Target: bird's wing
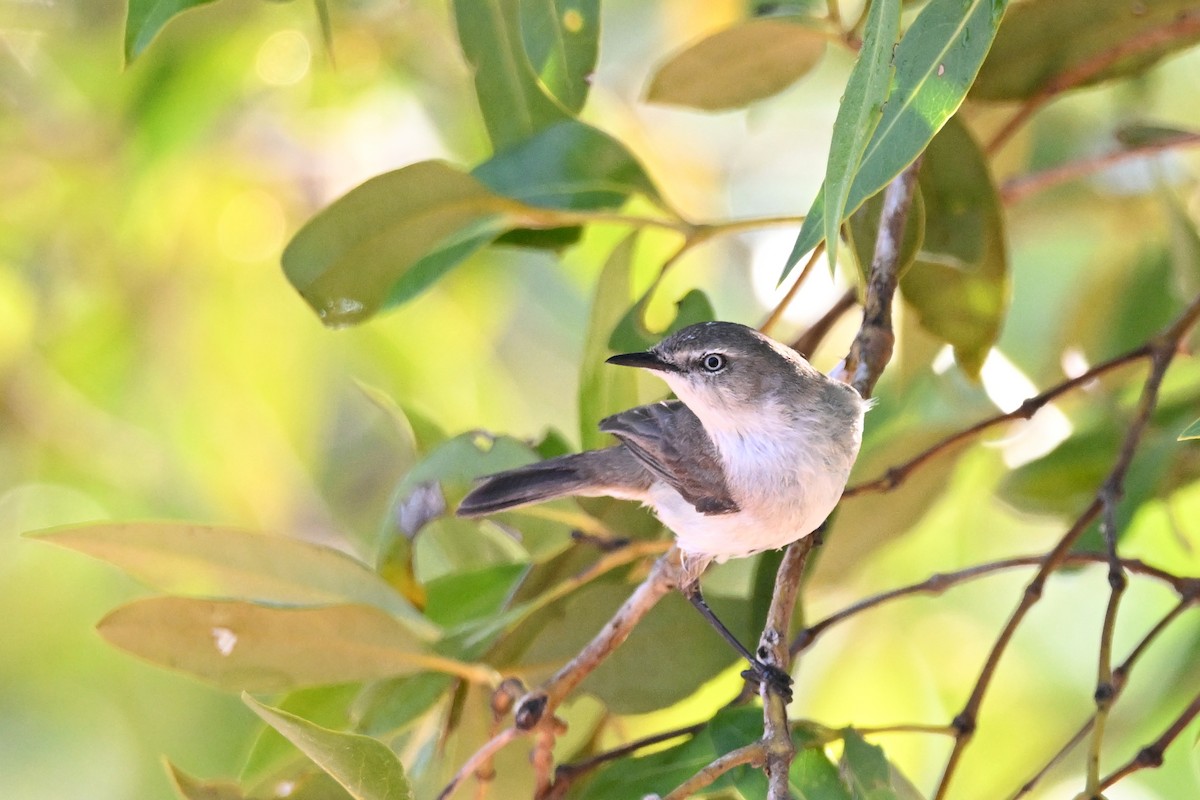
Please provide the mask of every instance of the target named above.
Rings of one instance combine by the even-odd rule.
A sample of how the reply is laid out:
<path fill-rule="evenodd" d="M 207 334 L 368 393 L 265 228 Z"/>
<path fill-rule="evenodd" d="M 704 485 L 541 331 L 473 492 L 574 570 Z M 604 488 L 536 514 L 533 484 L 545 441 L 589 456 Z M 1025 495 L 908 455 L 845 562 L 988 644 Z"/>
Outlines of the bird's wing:
<path fill-rule="evenodd" d="M 679 401 L 669 401 L 635 408 L 601 420 L 600 430 L 614 435 L 655 475 L 672 487 L 701 514 L 711 515 L 732 513 L 740 510 L 730 494 L 719 455 L 698 417 Z M 682 442 L 687 442 L 686 452 L 678 446 Z"/>

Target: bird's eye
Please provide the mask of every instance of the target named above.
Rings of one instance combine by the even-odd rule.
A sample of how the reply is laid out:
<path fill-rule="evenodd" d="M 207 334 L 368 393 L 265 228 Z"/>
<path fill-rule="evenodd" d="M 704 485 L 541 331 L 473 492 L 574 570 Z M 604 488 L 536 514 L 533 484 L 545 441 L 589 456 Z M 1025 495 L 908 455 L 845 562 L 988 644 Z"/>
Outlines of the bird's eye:
<path fill-rule="evenodd" d="M 711 353 L 702 357 L 701 362 L 702 367 L 707 371 L 711 373 L 716 373 L 723 369 L 726 364 L 726 359 L 721 354 L 715 353 Z"/>

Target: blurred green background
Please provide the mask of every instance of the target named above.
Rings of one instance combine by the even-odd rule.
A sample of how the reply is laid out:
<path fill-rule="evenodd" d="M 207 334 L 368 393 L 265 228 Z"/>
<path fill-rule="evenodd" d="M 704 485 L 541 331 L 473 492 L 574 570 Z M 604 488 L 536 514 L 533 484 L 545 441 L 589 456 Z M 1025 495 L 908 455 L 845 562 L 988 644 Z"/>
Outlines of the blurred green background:
<path fill-rule="evenodd" d="M 592 283 L 621 228 L 598 226 L 564 255 L 485 249 L 413 302 L 355 329 L 327 331 L 287 283 L 277 262 L 288 237 L 316 210 L 367 177 L 428 157 L 475 165 L 490 151 L 445 4 L 364 0 L 332 4 L 332 59 L 311 4 L 226 0 L 179 17 L 131 68 L 121 65 L 123 9 L 108 3 L 9 0 L 0 6 L 0 608 L 0 780 L 5 798 L 171 798 L 160 756 L 199 776 L 234 776 L 259 727 L 238 699 L 108 648 L 92 628 L 109 609 L 145 591 L 112 568 L 18 536 L 31 529 L 95 519 L 185 519 L 284 533 L 368 554 L 392 490 L 414 457 L 361 387 L 376 387 L 451 432 L 481 428 L 532 438 L 553 427 L 577 442 L 576 389 Z M 1015 296 L 1000 348 L 1012 368 L 986 368 L 987 395 L 952 370 L 936 377 L 927 366 L 937 345 L 902 318 L 902 348 L 883 387 L 858 478 L 872 477 L 938 433 L 957 429 L 1003 402 L 1059 380 L 1074 359 L 1093 363 L 1138 343 L 1170 317 L 1177 285 L 1197 289 L 1200 271 L 1182 269 L 1164 190 L 1197 222 L 1196 153 L 1174 153 L 1037 196 L 1009 210 Z M 630 145 L 671 201 L 694 220 L 802 212 L 821 181 L 828 136 L 851 57 L 832 51 L 813 76 L 749 111 L 709 115 L 640 103 L 646 77 L 665 54 L 745 13 L 742 2 L 606 2 L 599 68 L 584 118 Z M 947 721 L 960 706 L 989 643 L 1018 596 L 1024 578 L 1010 574 L 957 590 L 950 599 L 902 602 L 836 630 L 803 658 L 797 710 L 830 725 Z M 1017 446 L 994 442 L 931 468 L 898 493 L 849 502 L 809 592 L 812 619 L 868 593 L 989 558 L 1044 550 L 1063 530 L 1059 516 L 1019 514 L 994 496 Z M 1105 576 L 1097 569 L 1057 578 L 1005 660 L 955 788 L 957 797 L 992 796 L 1024 779 L 1089 712 Z M 1110 148 L 1115 127 L 1129 119 L 1200 128 L 1200 52 L 1176 57 L 1142 78 L 1072 95 L 1048 108 L 997 162 L 998 178 Z M 720 317 L 757 325 L 766 314 L 795 229 L 725 238 L 692 252 L 659 294 L 672 300 L 694 285 L 707 290 Z M 1185 616 L 1140 668 L 1111 721 L 1112 764 L 1130 757 L 1200 686 L 1196 621 Z M 1200 489 L 1188 474 L 1164 501 L 1141 505 L 1126 539 L 1126 553 L 1181 572 L 1200 573 Z M 1200 797 L 1191 726 L 1161 769 L 1120 783 L 1110 799 Z M 1172 603 L 1167 590 L 1135 578 L 1116 639 L 1122 655 Z M 949 743 L 898 735 L 882 743 L 918 786 L 935 780 Z M 803 328 L 838 292 L 821 269 L 779 331 L 781 338 Z M 1115 392 L 1093 391 L 1060 406 L 1073 419 L 1112 420 Z M 839 359 L 854 328 L 850 319 L 816 356 L 823 369 Z M 649 237 L 639 279 L 647 284 L 671 239 Z M 1066 769 L 1036 797 L 1073 796 L 1080 772 Z M 1171 383 L 1185 399 L 1200 373 L 1185 361 Z M 1005 115 L 975 107 L 967 117 L 985 131 Z M 1036 443 L 1069 430 L 1066 417 L 1032 435 Z"/>

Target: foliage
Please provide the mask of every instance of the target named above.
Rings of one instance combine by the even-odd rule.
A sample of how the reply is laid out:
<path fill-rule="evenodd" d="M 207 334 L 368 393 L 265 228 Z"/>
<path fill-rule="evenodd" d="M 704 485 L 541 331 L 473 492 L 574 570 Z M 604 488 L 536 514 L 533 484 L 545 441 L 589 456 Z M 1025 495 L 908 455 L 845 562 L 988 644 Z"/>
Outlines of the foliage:
<path fill-rule="evenodd" d="M 837 618 L 843 639 L 825 635 L 819 614 L 935 574 L 1028 552 L 1116 553 L 1161 567 L 1146 574 L 1132 561 L 1116 651 L 1153 638 L 1168 605 L 1143 584 L 1164 580 L 1189 606 L 1200 469 L 1194 446 L 1200 379 L 1195 363 L 1160 348 L 1195 341 L 1185 321 L 1200 285 L 1194 161 L 1195 53 L 1200 21 L 1190 3 L 1146 0 L 1137 14 L 1124 2 L 957 0 L 790 3 L 745 14 L 707 8 L 673 30 L 668 4 L 602 6 L 597 0 L 318 5 L 338 70 L 305 66 L 296 82 L 270 78 L 295 107 L 270 125 L 236 78 L 249 68 L 283 75 L 309 37 L 275 29 L 312 11 L 274 3 L 245 19 L 225 2 L 129 2 L 121 79 L 72 60 L 71 85 L 110 111 L 77 153 L 53 137 L 61 109 L 0 130 L 7 145 L 10 188 L 35 206 L 0 243 L 0 308 L 17 308 L 0 332 L 12 490 L 0 499 L 7 529 L 34 531 L 20 547 L 53 543 L 110 563 L 160 594 L 133 598 L 123 583 L 80 593 L 77 617 L 107 607 L 97 631 L 115 647 L 218 688 L 178 706 L 225 703 L 202 736 L 180 710 L 169 723 L 193 739 L 224 739 L 199 764 L 237 780 L 193 778 L 183 742 L 138 735 L 172 758 L 154 790 L 113 789 L 112 796 L 373 798 L 434 797 L 465 763 L 495 797 L 628 797 L 667 792 L 763 735 L 763 709 L 738 697 L 740 666 L 680 596 L 667 595 L 555 711 L 563 723 L 489 753 L 520 690 L 544 684 L 610 622 L 669 539 L 647 512 L 610 499 L 564 500 L 473 522 L 452 515 L 474 477 L 576 449 L 604 446 L 597 420 L 664 392 L 602 362 L 701 319 L 770 317 L 778 339 L 801 327 L 782 291 L 753 294 L 754 277 L 730 268 L 767 228 L 784 232 L 760 277 L 792 284 L 811 324 L 848 288 L 861 301 L 879 246 L 883 189 L 917 163 L 916 187 L 898 255 L 897 355 L 879 387 L 852 487 L 805 578 L 788 788 L 798 798 L 917 798 L 946 789 L 940 735 L 965 748 L 972 735 L 953 723 L 1020 584 L 967 584 L 935 612 L 915 602 Z M 1093 713 L 1107 770 L 1188 717 L 1194 641 L 1168 640 L 1125 689 L 1108 675 L 1114 706 L 1092 705 L 1097 634 L 1113 650 L 1099 569 L 1059 575 L 1045 625 L 1015 641 L 983 709 L 951 797 L 1014 790 L 1052 756 L 1077 716 Z M 393 92 L 406 98 L 407 118 L 385 138 L 414 139 L 428 126 L 443 145 L 371 162 L 373 173 L 327 180 L 313 158 L 316 113 L 376 120 Z M 714 608 L 743 642 L 754 642 L 773 594 L 777 555 L 716 567 L 705 580 Z M 1160 773 L 1120 778 L 1167 797 L 1196 793 L 1198 781 L 1173 749 Z M 763 769 L 744 762 L 699 791 L 706 797 L 767 797 Z M 974 422 L 1011 423 L 1036 385 L 1053 393 L 1012 438 L 972 448 Z M 813 359 L 828 369 L 847 350 L 855 322 L 834 314 Z M 819 147 L 800 135 L 825 120 L 829 155 L 803 191 L 787 185 L 795 163 L 822 164 Z M 64 559 L 36 583 L 67 605 L 70 576 L 95 575 Z M 1099 774 L 1080 759 L 1051 774 L 1098 793 Z M 728 154 L 741 138 L 752 142 L 721 167 L 679 167 L 705 150 Z M 101 681 L 120 681 L 140 664 L 105 654 Z M 1126 364 L 1163 362 L 1158 394 Z M 97 273 L 112 281 L 108 296 L 77 318 L 80 294 L 99 294 Z M 284 536 L 180 519 L 231 519 Z M 232 199 L 213 212 L 199 198 L 222 191 Z M 56 171 L 73 176 L 47 190 L 38 176 Z M 607 55 L 636 66 L 635 88 Z M 823 242 L 830 270 L 811 270 Z M 230 254 L 205 264 L 215 240 Z M 117 42 L 110 18 L 95 35 Z M 923 733 L 917 744 L 882 733 Z M 167 680 L 146 669 L 132 683 Z M 1127 472 L 1114 469 L 1132 440 Z M 636 33 L 643 58 L 622 43 Z"/>

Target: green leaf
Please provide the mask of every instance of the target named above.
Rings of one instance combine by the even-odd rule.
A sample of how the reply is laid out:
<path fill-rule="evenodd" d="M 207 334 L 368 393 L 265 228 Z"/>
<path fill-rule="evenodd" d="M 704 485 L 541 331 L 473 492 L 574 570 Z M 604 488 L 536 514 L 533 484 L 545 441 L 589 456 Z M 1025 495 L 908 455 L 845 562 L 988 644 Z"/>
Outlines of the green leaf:
<path fill-rule="evenodd" d="M 159 665 L 186 672 L 228 690 L 274 691 L 297 687 L 361 681 L 429 670 L 457 670 L 462 666 L 428 654 L 425 642 L 394 618 L 379 609 L 356 604 L 306 609 L 274 608 L 237 601 L 216 601 L 171 597 L 151 597 L 116 608 L 98 624 L 98 631 L 109 643 Z"/>
<path fill-rule="evenodd" d="M 361 690 L 360 684 L 341 684 L 300 689 L 284 695 L 276 705 L 284 710 L 328 727 L 345 727 L 351 723 L 347 709 Z M 264 781 L 293 765 L 299 758 L 294 748 L 274 729 L 265 726 L 256 738 L 244 762 L 239 779 L 244 785 L 251 786 L 257 782 Z"/>
<path fill-rule="evenodd" d="M 578 113 L 586 102 L 597 57 L 600 28 L 599 0 L 520 0 L 520 28 L 525 51 L 543 89 L 571 113 Z"/>
<path fill-rule="evenodd" d="M 620 242 L 608 257 L 597 281 L 585 338 L 578 397 L 581 441 L 584 450 L 612 444 L 612 439 L 598 430 L 599 420 L 638 404 L 636 377 L 633 370 L 616 368 L 603 362 L 614 352 L 609 345 L 609 338 L 624 314 L 633 295 L 632 272 L 639 231 L 635 230 Z"/>
<path fill-rule="evenodd" d="M 622 205 L 632 194 L 640 193 L 652 200 L 659 200 L 658 191 L 639 163 L 623 144 L 598 129 L 575 120 L 567 120 L 552 125 L 500 151 L 472 171 L 472 176 L 493 191 L 532 206 L 561 210 L 613 209 Z"/>
<path fill-rule="evenodd" d="M 247 694 L 242 693 L 243 702 L 269 725 L 279 732 L 349 792 L 357 800 L 411 800 L 412 793 L 400 762 L 384 744 L 367 736 L 330 730 L 279 709 L 263 705 Z"/>
<path fill-rule="evenodd" d="M 1136 4 L 1123 0 L 1027 0 L 1013 6 L 996 38 L 991 57 L 985 62 L 971 91 L 971 98 L 981 100 L 1022 100 L 1032 97 L 1064 76 L 1113 52 L 1126 43 L 1157 31 L 1169 32 L 1174 27 L 1179 33 L 1164 36 L 1152 46 L 1115 61 L 1073 86 L 1086 86 L 1142 72 L 1166 55 L 1200 41 L 1200 31 L 1195 24 L 1180 24 L 1196 7 L 1195 0 L 1142 0 Z"/>
<path fill-rule="evenodd" d="M 207 4 L 213 0 L 129 0 L 126 21 L 124 44 L 124 54 L 126 66 L 132 63 L 135 58 L 141 54 L 167 22 L 177 15 L 189 9 Z"/>
<path fill-rule="evenodd" d="M 951 119 L 930 144 L 918 176 L 925 212 L 924 240 L 914 264 L 901 279 L 900 292 L 915 311 L 922 327 L 953 346 L 957 363 L 970 375 L 977 378 L 987 355 L 999 335 L 1010 299 L 1010 279 L 1002 207 L 984 155 L 963 124 Z"/>
<path fill-rule="evenodd" d="M 702 290 L 692 289 L 677 302 L 675 317 L 663 332 L 650 331 L 643 319 L 657 285 L 657 281 L 624 316 L 613 332 L 609 341 L 609 347 L 618 352 L 628 352 L 648 349 L 663 338 L 696 323 L 714 320 L 716 315 L 711 303 Z"/>
<path fill-rule="evenodd" d="M 202 781 L 189 775 L 181 770 L 170 762 L 164 759 L 164 764 L 172 787 L 182 800 L 245 800 L 245 796 L 236 784 L 224 781 Z"/>
<path fill-rule="evenodd" d="M 888 97 L 882 116 L 862 154 L 840 218 L 852 213 L 867 199 L 880 191 L 915 159 L 958 108 L 988 52 L 1006 5 L 1006 0 L 930 0 L 896 47 L 894 88 Z M 786 277 L 802 256 L 819 244 L 828 231 L 837 231 L 837 225 L 827 224 L 824 190 L 805 220 L 782 277 Z"/>
<path fill-rule="evenodd" d="M 1178 441 L 1193 440 L 1200 439 L 1200 419 L 1197 419 L 1182 432 L 1178 437 Z"/>
<path fill-rule="evenodd" d="M 282 260 L 286 277 L 329 327 L 361 322 L 386 305 L 403 302 L 420 292 L 459 262 L 509 228 L 534 226 L 545 217 L 515 201 L 494 194 L 476 179 L 442 162 L 425 161 L 372 178 L 332 203 L 305 224 L 286 247 Z"/>
<path fill-rule="evenodd" d="M 407 726 L 426 712 L 453 687 L 457 685 L 451 677 L 444 674 L 431 672 L 377 681 L 367 686 L 354 704 L 352 715 L 358 722 L 357 727 L 364 733 L 380 736 L 393 734 Z"/>
<path fill-rule="evenodd" d="M 698 733 L 671 747 L 645 756 L 620 760 L 598 771 L 596 778 L 586 785 L 580 796 L 582 800 L 627 800 L 653 794 L 664 795 L 705 767 L 725 752 L 714 741 L 713 730 L 732 729 L 735 733 L 751 729 L 757 724 L 758 735 L 741 742 L 746 744 L 762 735 L 762 709 L 743 707 L 724 709 L 718 712 L 709 724 Z M 707 790 L 705 795 L 728 789 L 738 771 L 723 776 Z"/>
<path fill-rule="evenodd" d="M 825 51 L 826 39 L 822 33 L 804 22 L 805 17 L 772 17 L 746 20 L 706 37 L 672 56 L 655 71 L 646 94 L 646 101 L 716 111 L 739 108 L 782 91 L 810 71 L 820 60 Z"/>
<path fill-rule="evenodd" d="M 144 583 L 168 593 L 196 597 L 239 599 L 274 605 L 299 606 L 342 604 L 360 604 L 378 607 L 397 617 L 413 635 L 430 642 L 438 636 L 438 629 L 368 567 L 340 551 L 282 536 L 270 536 L 232 528 L 172 522 L 102 523 L 53 529 L 35 534 L 37 539 L 66 547 L 113 564 Z"/>
<path fill-rule="evenodd" d="M 850 789 L 850 793 L 852 800 L 899 800 L 899 796 L 893 785 L 891 766 L 879 746 L 869 744 L 855 730 L 846 728 L 843 736 L 844 748 L 840 766 L 840 773 L 843 781 Z"/>
<path fill-rule="evenodd" d="M 824 230 L 829 264 L 836 264 L 840 225 L 845 215 L 854 209 L 847 207 L 850 191 L 867 146 L 884 113 L 884 104 L 892 90 L 894 47 L 899 34 L 900 0 L 876 0 L 869 7 L 862 47 L 845 89 L 833 127 L 833 135 L 827 162 L 825 180 L 818 199 L 804 221 L 800 237 L 804 236 L 804 228 L 821 223 L 821 217 L 816 213 L 818 202 L 825 209 Z M 797 260 L 802 253 L 792 253 Z"/>
<path fill-rule="evenodd" d="M 789 771 L 789 786 L 796 797 L 802 800 L 851 800 L 850 792 L 840 778 L 838 767 L 825 754 L 822 748 L 809 746 L 796 754 Z"/>
<path fill-rule="evenodd" d="M 494 146 L 498 150 L 519 142 L 553 123 L 570 118 L 570 110 L 546 93 L 527 51 L 522 29 L 522 0 L 455 0 L 453 4 L 458 33 L 463 52 L 473 73 L 477 96 L 488 132 Z M 548 54 L 554 48 L 546 46 L 545 50 Z M 548 41 L 544 35 L 540 39 Z"/>

